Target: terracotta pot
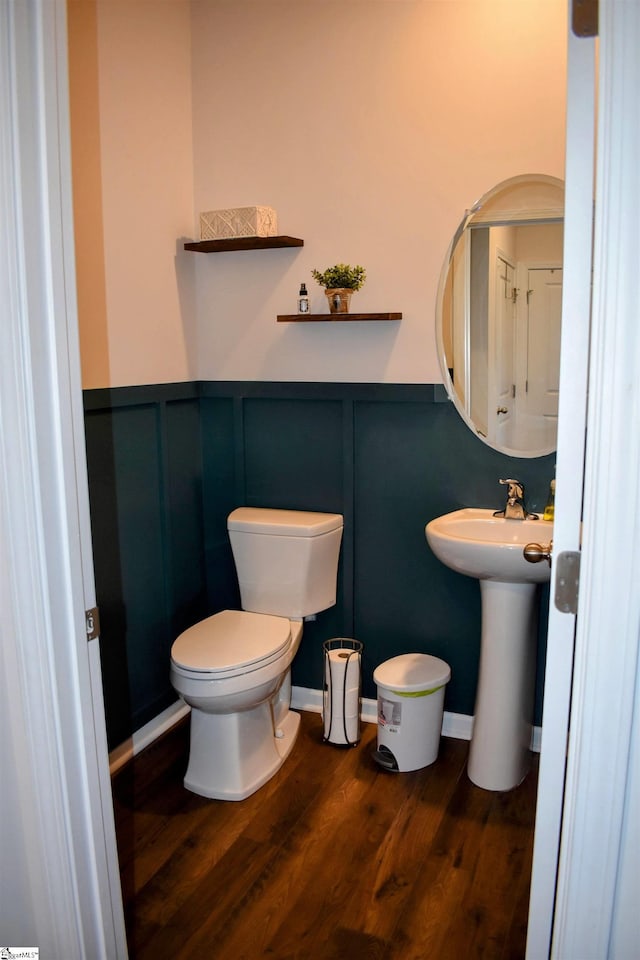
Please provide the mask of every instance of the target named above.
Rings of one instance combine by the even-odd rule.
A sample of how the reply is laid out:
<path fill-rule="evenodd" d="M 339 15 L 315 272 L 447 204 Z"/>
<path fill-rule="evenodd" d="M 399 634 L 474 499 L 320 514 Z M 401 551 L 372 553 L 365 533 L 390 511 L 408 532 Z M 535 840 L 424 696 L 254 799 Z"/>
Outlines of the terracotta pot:
<path fill-rule="evenodd" d="M 330 313 L 345 314 L 349 312 L 349 305 L 351 297 L 354 291 L 349 288 L 329 288 L 325 290 L 325 294 L 328 300 Z"/>

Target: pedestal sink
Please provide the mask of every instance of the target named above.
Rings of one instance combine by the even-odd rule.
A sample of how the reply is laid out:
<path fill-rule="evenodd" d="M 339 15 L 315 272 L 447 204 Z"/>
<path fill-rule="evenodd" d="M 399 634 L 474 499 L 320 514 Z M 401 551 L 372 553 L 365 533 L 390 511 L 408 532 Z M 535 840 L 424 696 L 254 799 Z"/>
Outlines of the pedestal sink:
<path fill-rule="evenodd" d="M 468 775 L 473 782 L 486 789 L 499 791 L 511 789 L 521 782 L 529 768 L 535 676 L 538 601 L 538 585 L 550 579 L 550 566 L 546 563 L 531 563 L 524 559 L 523 548 L 531 542 L 547 545 L 553 538 L 553 523 L 541 520 L 517 520 L 494 517 L 492 510 L 466 508 L 435 518 L 426 527 L 426 537 L 430 547 L 441 562 L 455 571 L 480 580 L 482 615 L 480 666 L 472 736 L 468 764 Z"/>

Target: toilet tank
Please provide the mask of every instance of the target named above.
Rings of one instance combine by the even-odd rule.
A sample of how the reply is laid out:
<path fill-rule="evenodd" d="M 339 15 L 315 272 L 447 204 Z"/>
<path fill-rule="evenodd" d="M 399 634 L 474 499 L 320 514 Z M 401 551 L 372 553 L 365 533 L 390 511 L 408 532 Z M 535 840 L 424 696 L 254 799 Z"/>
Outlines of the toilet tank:
<path fill-rule="evenodd" d="M 338 514 L 262 508 L 240 507 L 228 516 L 228 530 L 239 583 L 242 607 L 246 611 L 298 618 L 317 613 L 335 604 L 338 562 L 344 517 Z"/>

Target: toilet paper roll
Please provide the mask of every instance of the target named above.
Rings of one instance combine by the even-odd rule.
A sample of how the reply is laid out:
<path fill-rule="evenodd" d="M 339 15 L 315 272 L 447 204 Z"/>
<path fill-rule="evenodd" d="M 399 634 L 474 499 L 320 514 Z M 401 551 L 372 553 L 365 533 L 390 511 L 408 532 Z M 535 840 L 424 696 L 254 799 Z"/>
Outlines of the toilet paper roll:
<path fill-rule="evenodd" d="M 360 678 L 360 654 L 350 649 L 338 648 L 329 652 L 325 659 L 325 685 L 323 718 L 325 739 L 336 744 L 356 743 L 359 738 L 359 700 Z"/>

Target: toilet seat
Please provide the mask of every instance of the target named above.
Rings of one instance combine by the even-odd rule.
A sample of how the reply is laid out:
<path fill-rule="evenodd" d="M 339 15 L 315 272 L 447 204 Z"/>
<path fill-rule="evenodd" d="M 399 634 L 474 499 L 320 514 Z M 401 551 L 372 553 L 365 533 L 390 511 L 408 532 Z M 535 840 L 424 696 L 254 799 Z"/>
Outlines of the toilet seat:
<path fill-rule="evenodd" d="M 225 610 L 197 623 L 178 636 L 171 649 L 171 658 L 175 669 L 183 675 L 197 675 L 203 679 L 226 679 L 251 672 L 267 665 L 281 656 L 291 644 L 291 622 L 286 618 L 243 611 Z"/>

